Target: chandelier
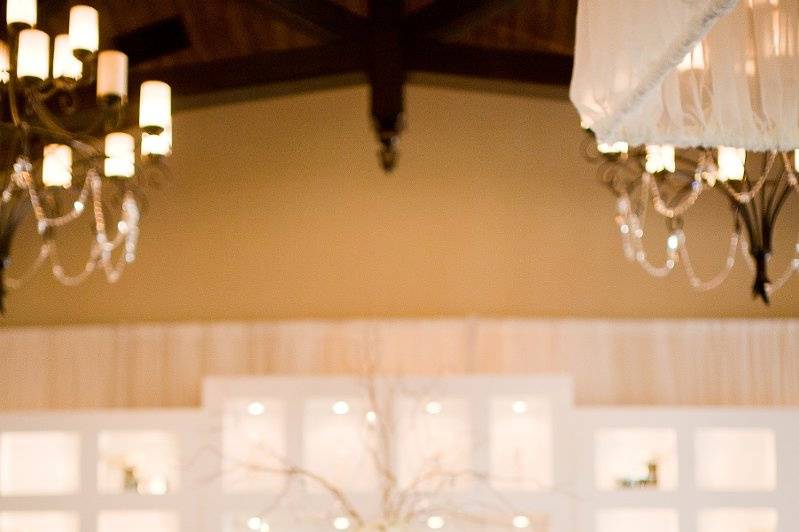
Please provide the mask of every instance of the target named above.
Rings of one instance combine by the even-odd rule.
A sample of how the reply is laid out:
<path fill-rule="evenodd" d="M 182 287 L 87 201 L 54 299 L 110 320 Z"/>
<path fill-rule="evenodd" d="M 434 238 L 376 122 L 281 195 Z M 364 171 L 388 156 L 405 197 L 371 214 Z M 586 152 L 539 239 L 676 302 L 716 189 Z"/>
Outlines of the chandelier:
<path fill-rule="evenodd" d="M 68 32 L 53 38 L 51 59 L 50 35 L 37 29 L 37 0 L 7 0 L 8 43 L 0 41 L 0 156 L 4 165 L 0 215 L 0 299 L 8 288 L 16 288 L 46 263 L 55 279 L 66 285 L 79 284 L 100 268 L 109 282 L 117 282 L 125 267 L 136 259 L 142 189 L 162 167 L 162 159 L 172 151 L 171 87 L 160 81 L 145 81 L 139 89 L 138 154 L 136 149 L 137 139 L 128 131 L 131 121 L 128 103 L 128 57 L 117 50 L 99 50 L 98 12 L 90 6 L 76 5 L 70 9 Z M 57 236 L 62 228 L 85 217 L 92 217 L 90 251 L 81 271 L 70 273 L 60 260 Z M 17 229 L 31 215 L 41 242 L 37 257 L 18 278 L 3 275 L 10 264 L 11 244 Z"/>
<path fill-rule="evenodd" d="M 799 129 L 799 6 L 797 0 L 698 0 L 694 2 L 663 2 L 659 0 L 640 0 L 620 18 L 615 15 L 631 5 L 621 0 L 579 0 L 575 63 L 570 95 L 591 138 L 584 150 L 586 157 L 597 164 L 599 177 L 616 195 L 616 219 L 625 256 L 656 277 L 666 277 L 681 264 L 693 289 L 709 290 L 722 284 L 741 255 L 754 273 L 753 294 L 765 302 L 799 270 L 799 242 L 793 243 L 787 268 L 772 264 L 775 226 L 788 200 L 797 192 Z M 720 257 L 720 272 L 705 280 L 696 273 L 688 251 L 689 241 L 683 229 L 686 212 L 702 207 L 695 204 L 701 195 L 713 193 L 729 200 L 732 220 L 726 257 Z M 650 259 L 645 243 L 653 217 L 666 223 L 665 258 L 659 263 Z"/>
<path fill-rule="evenodd" d="M 772 252 L 773 235 L 778 216 L 787 200 L 797 189 L 796 167 L 799 162 L 796 152 L 747 153 L 745 149 L 721 146 L 716 149 L 678 150 L 669 145 L 652 145 L 630 148 L 626 142 L 587 143 L 586 158 L 598 164 L 598 176 L 616 196 L 616 222 L 620 234 L 625 257 L 656 277 L 665 277 L 682 264 L 691 286 L 699 292 L 716 288 L 725 280 L 732 270 L 739 252 L 754 273 L 753 294 L 768 304 L 770 295 L 784 285 L 799 268 L 799 240 L 788 265 L 775 279 L 769 276 L 768 269 Z M 686 236 L 683 230 L 684 217 L 702 194 L 711 192 L 721 194 L 731 205 L 732 220 L 728 250 L 721 269 L 713 278 L 703 279 L 698 276 L 691 260 Z M 658 216 L 665 221 L 669 234 L 665 241 L 666 259 L 655 265 L 648 256 L 644 242 L 647 234 L 646 221 Z"/>

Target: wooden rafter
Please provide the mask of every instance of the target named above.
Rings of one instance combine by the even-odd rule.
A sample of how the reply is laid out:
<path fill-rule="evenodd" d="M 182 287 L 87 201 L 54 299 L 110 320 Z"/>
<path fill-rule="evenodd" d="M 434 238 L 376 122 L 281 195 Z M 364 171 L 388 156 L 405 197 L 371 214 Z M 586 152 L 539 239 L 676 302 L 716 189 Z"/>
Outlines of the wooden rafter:
<path fill-rule="evenodd" d="M 345 8 L 329 0 L 247 0 L 252 4 L 268 8 L 299 28 L 325 38 L 344 38 L 350 40 L 359 40 L 365 37 L 368 30 L 368 21 Z"/>
<path fill-rule="evenodd" d="M 437 0 L 426 7 L 408 17 L 405 21 L 405 32 L 410 35 L 432 37 L 444 37 L 458 33 L 494 14 L 498 13 L 519 3 L 520 0 Z"/>

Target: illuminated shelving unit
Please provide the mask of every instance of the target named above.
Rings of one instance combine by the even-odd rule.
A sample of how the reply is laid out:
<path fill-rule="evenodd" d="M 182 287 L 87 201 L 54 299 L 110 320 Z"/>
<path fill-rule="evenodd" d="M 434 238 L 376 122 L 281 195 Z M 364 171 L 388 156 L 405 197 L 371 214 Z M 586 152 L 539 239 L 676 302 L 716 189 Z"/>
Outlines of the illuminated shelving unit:
<path fill-rule="evenodd" d="M 577 466 L 580 473 L 577 488 L 583 501 L 578 507 L 578 530 L 602 532 L 632 532 L 644 529 L 659 532 L 788 532 L 799 529 L 799 512 L 791 501 L 799 488 L 799 410 L 622 408 L 618 409 L 578 409 L 575 413 L 576 436 L 580 443 Z"/>
<path fill-rule="evenodd" d="M 476 511 L 489 500 L 503 501 L 501 509 L 487 524 L 476 524 L 434 512 L 421 516 L 408 532 L 436 529 L 487 532 L 525 529 L 531 532 L 566 532 L 572 530 L 571 496 L 554 488 L 571 482 L 570 414 L 573 410 L 571 382 L 566 377 L 456 377 L 436 379 L 403 378 L 388 401 L 384 395 L 369 403 L 363 380 L 346 378 L 212 378 L 206 381 L 204 402 L 210 417 L 220 416 L 222 448 L 229 450 L 219 457 L 218 467 L 236 472 L 239 477 L 261 478 L 245 491 L 226 481 L 227 472 L 217 481 L 209 484 L 208 498 L 209 515 L 218 516 L 207 523 L 210 528 L 221 526 L 223 532 L 277 531 L 318 532 L 354 530 L 321 487 L 308 479 L 290 486 L 275 481 L 275 475 L 258 476 L 265 470 L 295 465 L 318 474 L 345 488 L 348 498 L 360 508 L 376 508 L 380 501 L 380 483 L 368 454 L 376 448 L 374 425 L 390 420 L 393 428 L 392 462 L 401 486 L 413 485 L 429 497 L 432 509 L 445 500 Z M 432 462 L 445 471 L 481 473 L 453 479 L 444 496 L 436 491 L 426 473 Z M 247 456 L 251 445 L 267 446 L 269 453 L 255 452 L 263 463 L 248 472 L 244 461 L 232 459 L 230 455 Z M 376 388 L 383 390 L 393 385 L 382 381 Z M 298 513 L 305 517 L 300 524 L 294 518 Z"/>
<path fill-rule="evenodd" d="M 201 409 L 0 414 L 0 532 L 315 532 L 356 531 L 317 480 L 300 474 L 289 480 L 274 472 L 296 466 L 343 487 L 354 505 L 375 510 L 380 503 L 380 477 L 367 453 L 377 448 L 375 426 L 390 420 L 394 428 L 389 463 L 403 485 L 414 483 L 428 506 L 408 531 L 507 532 L 793 532 L 799 529 L 799 409 L 574 408 L 570 379 L 556 376 L 518 377 L 472 376 L 468 377 L 405 378 L 393 384 L 391 401 L 378 393 L 378 408 L 370 401 L 363 380 L 346 378 L 229 377 L 207 379 Z M 469 522 L 435 509 L 454 505 L 479 515 L 488 501 L 501 501 L 504 508 L 486 523 Z M 435 490 L 424 473 L 430 462 L 447 471 L 480 473 L 452 480 L 441 493 Z"/>
<path fill-rule="evenodd" d="M 196 511 L 197 494 L 192 490 L 210 470 L 203 468 L 203 452 L 209 439 L 207 417 L 199 410 L 153 411 L 121 411 L 0 414 L 0 532 L 142 532 L 176 532 L 202 529 L 202 518 Z"/>

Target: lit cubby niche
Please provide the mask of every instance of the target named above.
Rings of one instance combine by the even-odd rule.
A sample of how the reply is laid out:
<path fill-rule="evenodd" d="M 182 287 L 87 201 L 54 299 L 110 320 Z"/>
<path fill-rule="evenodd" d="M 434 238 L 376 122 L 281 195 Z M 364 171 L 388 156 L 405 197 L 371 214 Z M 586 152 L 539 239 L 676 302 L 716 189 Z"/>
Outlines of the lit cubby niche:
<path fill-rule="evenodd" d="M 0 532 L 79 532 L 79 517 L 77 513 L 67 512 L 26 512 L 8 512 L 0 513 Z"/>
<path fill-rule="evenodd" d="M 370 410 L 364 401 L 347 397 L 320 397 L 308 399 L 305 404 L 303 435 L 303 464 L 306 469 L 329 480 L 334 484 L 350 491 L 361 492 L 370 491 L 378 485 L 372 456 L 377 444 L 375 429 L 377 425 L 377 413 Z M 307 481 L 305 485 L 307 490 L 313 493 L 324 492 L 322 487 L 311 481 Z"/>
<path fill-rule="evenodd" d="M 398 477 L 400 485 L 416 484 L 421 491 L 429 490 L 441 484 L 441 479 L 436 477 L 436 471 L 446 474 L 473 470 L 472 459 L 472 430 L 468 400 L 462 398 L 442 397 L 420 398 L 404 397 L 399 400 L 396 446 L 398 457 Z M 467 478 L 456 478 L 451 486 L 456 489 L 467 487 L 471 480 Z M 422 478 L 430 478 L 430 481 L 417 482 Z"/>
<path fill-rule="evenodd" d="M 273 471 L 284 464 L 286 455 L 285 406 L 283 402 L 271 399 L 248 398 L 227 400 L 224 404 L 222 443 L 223 447 L 222 468 L 222 482 L 224 491 L 238 493 L 244 492 L 277 491 L 284 485 L 285 480 Z"/>
<path fill-rule="evenodd" d="M 0 496 L 23 496 L 60 495 L 76 493 L 80 486 L 80 437 L 77 432 L 8 432 L 0 433 Z"/>
<path fill-rule="evenodd" d="M 171 512 L 153 511 L 103 511 L 98 515 L 97 528 L 97 532 L 179 532 L 179 521 L 177 515 Z"/>
<path fill-rule="evenodd" d="M 762 428 L 707 428 L 697 430 L 695 465 L 697 487 L 702 490 L 720 492 L 752 492 L 773 491 L 776 487 L 776 451 L 775 436 L 773 430 Z"/>
<path fill-rule="evenodd" d="M 600 510 L 597 515 L 597 532 L 679 532 L 679 516 L 676 510 L 665 508 L 619 508 Z"/>
<path fill-rule="evenodd" d="M 656 490 L 669 491 L 677 489 L 678 480 L 677 434 L 675 430 L 666 428 L 610 428 L 598 430 L 595 435 L 595 452 L 594 463 L 596 488 L 603 491 L 624 490 Z"/>
<path fill-rule="evenodd" d="M 98 489 L 100 493 L 114 494 L 125 493 L 137 493 L 143 495 L 160 495 L 177 491 L 179 482 L 179 442 L 176 434 L 165 431 L 104 431 L 99 434 L 98 443 L 99 458 L 98 463 Z"/>
<path fill-rule="evenodd" d="M 720 508 L 718 509 L 707 509 L 699 512 L 698 521 L 698 532 L 776 532 L 778 519 L 777 511 L 769 508 Z"/>
<path fill-rule="evenodd" d="M 548 399 L 537 397 L 520 397 L 516 396 L 491 399 L 490 418 L 491 482 L 497 490 L 537 491 L 551 489 L 553 481 L 553 441 L 551 411 Z"/>

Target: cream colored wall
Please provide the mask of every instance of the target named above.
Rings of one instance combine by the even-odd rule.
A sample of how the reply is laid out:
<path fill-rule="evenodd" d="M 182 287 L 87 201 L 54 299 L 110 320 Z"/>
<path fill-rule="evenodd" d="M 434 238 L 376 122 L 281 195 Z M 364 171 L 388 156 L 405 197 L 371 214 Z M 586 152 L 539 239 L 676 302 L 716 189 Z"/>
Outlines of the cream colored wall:
<path fill-rule="evenodd" d="M 158 321 L 414 316 L 672 317 L 797 316 L 797 285 L 778 295 L 771 309 L 750 299 L 750 275 L 743 264 L 723 289 L 702 295 L 690 291 L 682 272 L 667 281 L 655 280 L 624 260 L 612 221 L 613 199 L 594 179 L 594 170 L 580 159 L 579 145 L 583 138 L 574 112 L 567 100 L 496 94 L 413 85 L 408 92 L 407 129 L 403 135 L 399 170 L 388 177 L 379 171 L 368 116 L 368 92 L 363 86 L 195 109 L 177 114 L 175 128 L 174 180 L 151 194 L 151 205 L 144 218 L 140 258 L 117 285 L 108 286 L 98 278 L 80 288 L 63 288 L 45 275 L 10 296 L 4 325 Z M 699 269 L 708 275 L 721 266 L 720 254 L 730 226 L 728 209 L 721 200 L 703 200 L 688 221 L 689 243 L 698 254 Z M 24 236 L 16 243 L 18 264 L 31 253 L 30 239 Z M 657 223 L 658 238 L 650 245 L 654 253 L 664 248 L 664 233 Z M 83 247 L 88 246 L 88 226 L 79 227 Z M 796 229 L 794 210 L 785 225 Z"/>

